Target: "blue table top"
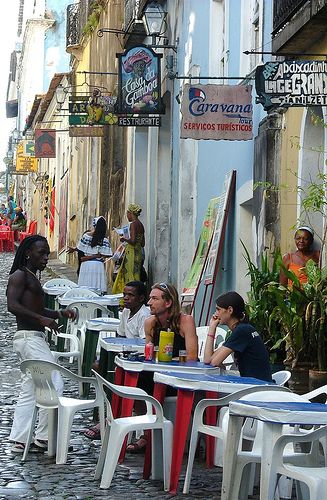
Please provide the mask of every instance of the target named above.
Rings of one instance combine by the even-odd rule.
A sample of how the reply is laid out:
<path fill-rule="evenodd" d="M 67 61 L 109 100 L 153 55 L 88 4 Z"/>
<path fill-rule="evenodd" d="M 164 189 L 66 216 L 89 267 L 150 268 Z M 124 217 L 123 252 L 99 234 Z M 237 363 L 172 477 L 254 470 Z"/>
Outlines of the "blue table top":
<path fill-rule="evenodd" d="M 326 404 L 306 402 L 278 402 L 268 401 L 270 402 L 264 401 L 244 401 L 239 400 L 238 403 L 240 403 L 249 406 L 259 407 L 264 409 L 275 410 L 295 411 L 300 412 L 320 412 L 327 413 L 327 406 Z M 255 394 L 252 396 L 255 397 Z"/>
<path fill-rule="evenodd" d="M 226 382 L 238 384 L 243 383 L 243 384 L 264 385 L 277 385 L 273 382 L 270 382 L 250 377 L 243 377 L 231 375 L 207 374 L 203 374 L 185 373 L 181 372 L 167 372 L 166 375 L 172 376 L 178 378 L 182 378 L 188 380 L 200 381 L 217 382 Z M 211 365 L 205 365 L 204 363 L 200 363 L 205 367 L 210 369 Z"/>
<path fill-rule="evenodd" d="M 151 361 L 143 361 L 148 365 L 161 366 L 165 365 L 170 367 L 173 369 L 174 367 L 178 367 L 182 370 L 183 367 L 185 367 L 187 373 L 187 368 L 199 368 L 206 369 L 211 370 L 209 369 L 217 370 L 217 367 L 197 361 L 187 361 L 183 363 L 180 363 L 179 360 L 175 360 L 168 362 L 157 362 L 153 360 Z M 178 374 L 182 373 L 180 371 L 176 373 Z"/>
<path fill-rule="evenodd" d="M 103 342 L 110 344 L 121 345 L 132 345 L 130 346 L 137 345 L 144 346 L 145 344 L 145 339 L 137 338 L 116 337 L 106 337 L 108 338 L 103 338 L 102 341 Z"/>

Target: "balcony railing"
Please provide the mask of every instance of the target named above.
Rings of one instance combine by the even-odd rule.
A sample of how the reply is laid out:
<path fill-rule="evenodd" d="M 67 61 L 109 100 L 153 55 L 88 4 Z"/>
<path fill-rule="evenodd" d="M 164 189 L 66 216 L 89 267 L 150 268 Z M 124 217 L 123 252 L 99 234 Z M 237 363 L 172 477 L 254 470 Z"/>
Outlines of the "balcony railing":
<path fill-rule="evenodd" d="M 307 0 L 274 0 L 273 9 L 273 35 L 284 26 L 294 15 Z"/>
<path fill-rule="evenodd" d="M 74 47 L 79 46 L 83 34 L 83 30 L 86 24 L 90 11 L 90 0 L 81 0 L 76 4 L 72 4 L 68 5 L 67 10 L 66 42 L 66 48 L 68 49 Z"/>

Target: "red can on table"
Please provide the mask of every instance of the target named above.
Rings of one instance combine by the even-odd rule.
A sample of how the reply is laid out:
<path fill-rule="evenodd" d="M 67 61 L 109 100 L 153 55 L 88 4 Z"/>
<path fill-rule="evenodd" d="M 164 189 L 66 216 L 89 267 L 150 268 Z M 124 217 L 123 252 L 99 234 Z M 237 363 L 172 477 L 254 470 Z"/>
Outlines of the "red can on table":
<path fill-rule="evenodd" d="M 154 344 L 151 342 L 150 342 L 145 345 L 145 359 L 146 361 L 150 361 L 153 360 L 154 348 Z"/>

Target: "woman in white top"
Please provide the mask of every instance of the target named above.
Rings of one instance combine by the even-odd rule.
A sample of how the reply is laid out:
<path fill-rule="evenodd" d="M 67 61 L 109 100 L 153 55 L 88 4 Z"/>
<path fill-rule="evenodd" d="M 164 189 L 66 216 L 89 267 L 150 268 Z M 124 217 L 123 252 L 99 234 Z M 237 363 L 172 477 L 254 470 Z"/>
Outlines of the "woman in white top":
<path fill-rule="evenodd" d="M 105 218 L 101 216 L 93 219 L 93 230 L 85 232 L 76 247 L 79 252 L 81 252 L 81 264 L 79 274 L 78 285 L 97 289 L 103 292 L 107 292 L 107 280 L 104 263 L 106 258 L 111 256 L 112 252 L 108 238 L 105 237 L 107 226 Z"/>

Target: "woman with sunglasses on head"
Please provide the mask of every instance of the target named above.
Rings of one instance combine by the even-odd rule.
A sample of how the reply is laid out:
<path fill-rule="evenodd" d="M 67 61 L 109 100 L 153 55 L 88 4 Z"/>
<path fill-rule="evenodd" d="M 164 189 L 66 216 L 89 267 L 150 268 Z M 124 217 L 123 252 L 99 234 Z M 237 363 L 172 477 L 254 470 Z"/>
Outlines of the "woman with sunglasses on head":
<path fill-rule="evenodd" d="M 211 365 L 223 367 L 224 360 L 231 354 L 233 354 L 238 367 L 241 377 L 253 377 L 261 380 L 272 381 L 270 364 L 268 351 L 265 345 L 255 327 L 248 322 L 245 313 L 245 304 L 243 299 L 236 291 L 231 291 L 219 296 L 216 301 L 216 311 L 213 315 L 210 321 L 205 348 L 204 357 L 204 362 Z M 218 325 L 226 325 L 232 333 L 220 348 L 214 349 L 215 333 Z"/>
<path fill-rule="evenodd" d="M 297 251 L 288 253 L 283 256 L 283 265 L 285 269 L 293 272 L 298 278 L 301 286 L 302 285 L 307 282 L 307 276 L 305 271 L 305 267 L 309 259 L 312 259 L 317 265 L 319 262 L 320 254 L 319 250 L 314 250 L 312 247 L 314 240 L 314 232 L 309 226 L 301 226 L 295 231 L 294 239 Z M 291 287 L 293 284 L 292 280 L 287 278 L 282 268 L 280 274 L 280 278 L 279 280 L 282 285 Z"/>

